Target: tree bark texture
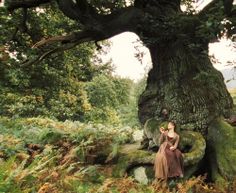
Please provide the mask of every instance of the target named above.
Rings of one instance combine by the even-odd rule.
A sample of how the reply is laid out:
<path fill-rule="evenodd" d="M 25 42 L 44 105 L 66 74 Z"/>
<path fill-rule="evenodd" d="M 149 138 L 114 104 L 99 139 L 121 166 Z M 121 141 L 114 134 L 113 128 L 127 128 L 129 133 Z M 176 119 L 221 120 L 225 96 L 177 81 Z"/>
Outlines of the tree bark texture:
<path fill-rule="evenodd" d="M 139 118 L 143 124 L 149 118 L 156 117 L 160 117 L 161 108 L 168 108 L 170 115 L 170 119 L 175 120 L 180 125 L 182 129 L 200 131 L 205 136 L 207 133 L 207 128 L 211 121 L 222 115 L 226 116 L 229 114 L 233 104 L 232 99 L 226 88 L 222 74 L 213 67 L 208 56 L 200 53 L 193 52 L 189 46 L 176 41 L 176 42 L 165 43 L 156 45 L 150 47 L 150 51 L 152 59 L 153 66 L 148 75 L 147 85 L 145 90 L 141 96 L 139 102 Z"/>

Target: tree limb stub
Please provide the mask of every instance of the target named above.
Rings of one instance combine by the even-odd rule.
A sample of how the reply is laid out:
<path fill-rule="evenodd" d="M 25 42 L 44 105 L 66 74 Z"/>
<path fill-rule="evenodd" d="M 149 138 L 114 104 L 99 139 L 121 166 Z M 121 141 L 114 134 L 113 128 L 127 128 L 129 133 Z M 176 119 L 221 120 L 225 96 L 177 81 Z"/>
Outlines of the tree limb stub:
<path fill-rule="evenodd" d="M 46 44 L 51 44 L 55 42 L 72 42 L 74 40 L 75 42 L 75 34 L 73 33 L 74 34 L 70 34 L 63 36 L 57 36 L 46 39 L 43 39 L 32 46 L 32 48 L 38 48 Z"/>

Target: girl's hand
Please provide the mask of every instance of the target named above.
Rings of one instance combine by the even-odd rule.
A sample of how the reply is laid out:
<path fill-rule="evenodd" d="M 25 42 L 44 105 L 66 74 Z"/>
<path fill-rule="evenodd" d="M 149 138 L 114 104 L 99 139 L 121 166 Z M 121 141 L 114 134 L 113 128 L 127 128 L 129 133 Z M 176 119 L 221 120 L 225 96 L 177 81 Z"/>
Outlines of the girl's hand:
<path fill-rule="evenodd" d="M 160 129 L 159 129 L 162 134 L 166 133 L 165 132 L 165 131 L 164 127 L 160 127 Z"/>
<path fill-rule="evenodd" d="M 170 150 L 174 151 L 176 149 L 174 148 L 176 147 L 172 146 L 171 145 Z"/>

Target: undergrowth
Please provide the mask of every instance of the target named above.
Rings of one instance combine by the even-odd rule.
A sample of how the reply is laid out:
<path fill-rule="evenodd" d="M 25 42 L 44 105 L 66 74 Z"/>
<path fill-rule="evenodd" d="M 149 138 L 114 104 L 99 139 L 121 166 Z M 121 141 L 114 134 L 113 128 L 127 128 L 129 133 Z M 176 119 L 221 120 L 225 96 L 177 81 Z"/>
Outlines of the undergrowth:
<path fill-rule="evenodd" d="M 20 119 L 10 119 L 2 117 L 0 121 L 0 193 L 77 193 L 176 193 L 232 193 L 236 192 L 236 180 L 224 187 L 205 183 L 205 176 L 194 177 L 185 181 L 174 181 L 172 185 L 157 181 L 147 185 L 140 184 L 131 177 L 115 178 L 112 174 L 114 163 L 107 163 L 105 159 L 116 155 L 119 150 L 119 145 L 132 142 L 132 128 L 116 128 L 99 124 L 86 124 L 78 122 L 64 121 L 66 122 L 60 122 L 49 119 L 36 118 Z M 104 156 L 103 160 L 100 158 Z"/>

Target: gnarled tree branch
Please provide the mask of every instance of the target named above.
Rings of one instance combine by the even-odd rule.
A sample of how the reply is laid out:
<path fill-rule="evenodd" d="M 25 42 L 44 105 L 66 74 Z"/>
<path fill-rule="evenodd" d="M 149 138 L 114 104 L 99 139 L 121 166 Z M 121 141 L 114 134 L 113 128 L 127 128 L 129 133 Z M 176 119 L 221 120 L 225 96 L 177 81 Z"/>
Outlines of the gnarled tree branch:
<path fill-rule="evenodd" d="M 26 60 L 26 61 L 22 63 L 22 67 L 26 67 L 36 63 L 42 62 L 41 61 L 50 55 L 51 55 L 55 53 L 61 52 L 71 49 L 75 47 L 81 43 L 83 42 L 87 42 L 89 40 L 80 40 L 82 41 L 78 41 L 73 43 L 69 43 L 56 48 L 48 51 L 39 56 L 32 60 Z"/>
<path fill-rule="evenodd" d="M 83 24 L 83 30 L 79 32 L 75 32 L 64 36 L 57 36 L 42 40 L 35 44 L 32 48 L 40 47 L 44 45 L 48 45 L 57 42 L 62 43 L 59 47 L 49 51 L 38 57 L 35 61 L 40 61 L 51 54 L 65 50 L 69 49 L 81 43 L 88 41 L 92 41 L 96 42 L 107 39 L 113 36 L 126 31 L 130 31 L 135 32 L 138 24 L 143 18 L 143 10 L 135 7 L 128 7 L 119 9 L 110 14 L 106 15 L 99 14 L 86 0 L 57 0 L 60 9 L 66 16 Z M 50 2 L 50 0 L 25 0 L 17 1 L 15 0 L 10 2 L 8 9 L 13 10 L 21 7 L 26 8 L 35 7 L 41 5 L 41 4 Z"/>
<path fill-rule="evenodd" d="M 98 22 L 99 20 L 99 16 L 100 16 L 92 6 L 85 0 L 58 0 L 59 9 L 68 17 L 71 19 L 78 21 L 82 24 L 87 26 Z"/>
<path fill-rule="evenodd" d="M 232 17 L 235 17 L 236 15 L 233 11 L 233 0 L 213 0 L 206 6 L 205 6 L 203 10 L 199 12 L 197 16 L 200 20 L 202 24 L 206 24 L 208 21 L 210 26 L 211 24 L 211 29 L 208 27 L 211 31 L 211 34 L 214 29 L 215 33 L 214 38 L 213 36 L 209 38 L 209 42 L 213 42 L 218 41 L 218 38 L 223 35 L 227 35 L 229 37 L 233 35 L 231 34 L 236 33 L 232 30 L 234 30 L 235 23 L 232 23 L 236 20 Z M 216 25 L 212 24 L 214 23 L 219 23 Z M 224 24 L 221 22 L 225 20 Z M 222 31 L 222 24 L 224 29 Z M 213 20 L 212 18 L 214 18 L 214 22 Z"/>
<path fill-rule="evenodd" d="M 49 45 L 57 42 L 61 44 L 58 48 L 48 51 L 34 60 L 23 65 L 27 66 L 33 63 L 42 61 L 46 57 L 52 54 L 73 48 L 79 44 L 90 41 L 98 42 L 109 38 L 125 31 L 131 31 L 135 32 L 135 28 L 140 20 L 142 16 L 142 12 L 138 9 L 133 7 L 122 9 L 112 14 L 103 17 L 102 21 L 97 22 L 97 26 L 86 26 L 83 31 L 76 32 L 63 36 L 57 36 L 46 39 L 44 39 L 33 45 L 33 48 L 40 48 L 38 47 Z"/>

